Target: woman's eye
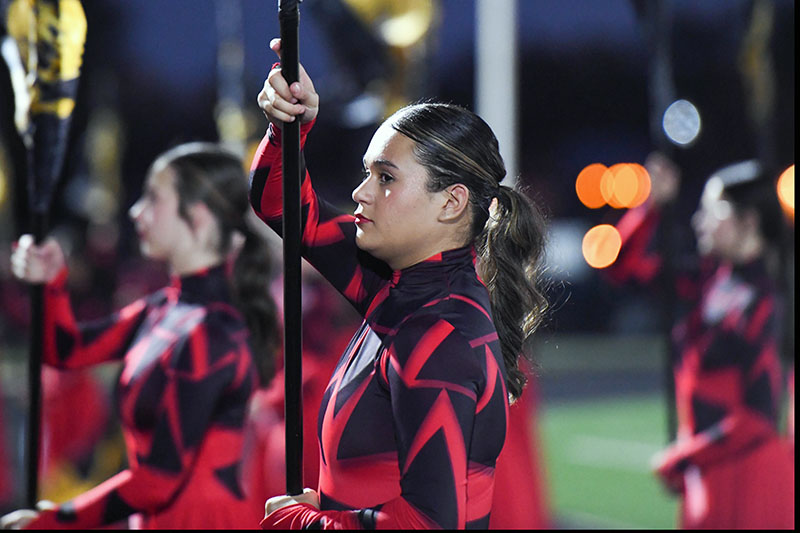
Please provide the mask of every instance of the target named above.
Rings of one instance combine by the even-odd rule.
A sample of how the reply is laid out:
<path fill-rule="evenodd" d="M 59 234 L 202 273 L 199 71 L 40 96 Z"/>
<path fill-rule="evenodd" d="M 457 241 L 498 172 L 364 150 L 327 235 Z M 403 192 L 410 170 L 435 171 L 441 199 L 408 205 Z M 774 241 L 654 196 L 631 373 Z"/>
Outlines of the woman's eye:
<path fill-rule="evenodd" d="M 395 180 L 391 175 L 384 173 L 380 173 L 378 176 L 378 184 L 386 184 Z M 372 174 L 367 170 L 362 170 L 362 182 L 366 181 Z"/>

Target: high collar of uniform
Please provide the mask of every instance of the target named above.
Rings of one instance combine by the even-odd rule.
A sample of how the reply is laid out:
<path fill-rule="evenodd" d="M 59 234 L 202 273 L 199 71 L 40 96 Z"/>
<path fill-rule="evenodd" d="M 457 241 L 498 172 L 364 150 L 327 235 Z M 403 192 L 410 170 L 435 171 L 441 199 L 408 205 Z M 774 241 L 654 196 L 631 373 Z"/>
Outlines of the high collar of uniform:
<path fill-rule="evenodd" d="M 189 303 L 207 303 L 217 301 L 226 301 L 230 300 L 228 283 L 224 263 L 217 266 L 202 269 L 182 276 L 172 276 L 171 286 L 178 291 L 180 300 Z"/>
<path fill-rule="evenodd" d="M 475 251 L 472 245 L 441 252 L 407 268 L 392 272 L 392 285 L 397 286 L 404 286 L 410 284 L 430 283 L 432 277 L 448 276 L 452 273 L 465 268 L 475 270 Z"/>

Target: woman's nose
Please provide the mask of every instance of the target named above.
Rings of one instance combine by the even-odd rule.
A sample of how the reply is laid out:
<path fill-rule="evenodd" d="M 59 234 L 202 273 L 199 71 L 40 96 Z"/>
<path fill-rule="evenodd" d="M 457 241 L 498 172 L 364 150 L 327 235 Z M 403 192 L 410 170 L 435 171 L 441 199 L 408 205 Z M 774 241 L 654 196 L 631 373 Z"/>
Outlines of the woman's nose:
<path fill-rule="evenodd" d="M 368 186 L 369 178 L 367 178 L 358 185 L 353 191 L 351 196 L 354 202 L 359 203 L 367 203 L 369 198 L 368 190 Z"/>
<path fill-rule="evenodd" d="M 702 228 L 705 222 L 706 217 L 707 217 L 706 213 L 702 210 L 697 210 L 692 216 L 690 220 L 691 225 L 696 231 Z"/>
<path fill-rule="evenodd" d="M 141 199 L 140 199 L 129 208 L 128 214 L 131 219 L 135 221 L 141 214 L 143 210 L 143 203 Z"/>

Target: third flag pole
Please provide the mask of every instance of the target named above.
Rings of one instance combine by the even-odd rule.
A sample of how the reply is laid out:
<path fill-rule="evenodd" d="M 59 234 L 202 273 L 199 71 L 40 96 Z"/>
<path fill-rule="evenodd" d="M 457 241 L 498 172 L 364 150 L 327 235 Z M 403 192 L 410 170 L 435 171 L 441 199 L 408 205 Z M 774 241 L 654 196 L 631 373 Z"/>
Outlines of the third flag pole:
<path fill-rule="evenodd" d="M 15 122 L 26 148 L 28 197 L 30 218 L 30 230 L 37 244 L 43 240 L 48 230 L 48 220 L 55 190 L 65 158 L 72 113 L 74 109 L 87 29 L 85 14 L 80 0 L 31 0 L 9 4 L 6 23 L 9 35 L 2 41 L 2 54 L 9 67 L 15 98 Z M 38 468 L 40 456 L 41 372 L 43 349 L 44 285 L 39 284 L 31 286 L 31 316 L 30 351 L 28 365 L 29 407 L 26 454 L 26 504 L 33 509 L 38 499 Z"/>

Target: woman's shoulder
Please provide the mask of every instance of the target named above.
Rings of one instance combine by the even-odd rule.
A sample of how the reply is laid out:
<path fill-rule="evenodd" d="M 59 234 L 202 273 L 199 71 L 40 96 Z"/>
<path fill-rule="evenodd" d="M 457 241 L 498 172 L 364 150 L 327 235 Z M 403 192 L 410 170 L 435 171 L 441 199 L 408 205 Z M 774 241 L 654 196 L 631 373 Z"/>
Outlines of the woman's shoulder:
<path fill-rule="evenodd" d="M 174 332 L 179 336 L 176 346 L 176 355 L 171 364 L 177 369 L 196 371 L 200 368 L 209 369 L 217 362 L 232 355 L 236 355 L 229 361 L 234 364 L 243 357 L 250 357 L 250 351 L 248 341 L 249 333 L 240 315 L 214 306 L 202 306 L 194 309 L 194 316 L 185 316 L 186 327 L 179 331 Z"/>
<path fill-rule="evenodd" d="M 469 338 L 485 335 L 495 330 L 488 294 L 484 291 L 466 290 L 464 291 L 454 291 L 430 305 L 428 309 L 423 309 L 422 312 L 429 312 L 438 316 L 452 324 L 457 331 Z"/>
<path fill-rule="evenodd" d="M 422 348 L 431 352 L 453 353 L 460 354 L 459 357 L 472 358 L 477 346 L 495 341 L 497 335 L 491 316 L 479 303 L 463 295 L 453 294 L 447 297 L 431 303 L 410 314 L 396 329 L 392 341 L 395 347 L 406 353 Z"/>
<path fill-rule="evenodd" d="M 238 310 L 229 304 L 215 302 L 210 304 L 185 306 L 182 311 L 177 313 L 174 322 L 177 327 L 172 333 L 187 339 L 202 339 L 202 343 L 207 345 L 209 349 L 216 347 L 220 349 L 236 346 L 244 342 L 247 337 L 247 328 L 243 318 Z"/>
<path fill-rule="evenodd" d="M 244 318 L 239 311 L 231 304 L 217 302 L 204 306 L 204 312 L 202 322 L 195 327 L 201 327 L 205 330 L 206 336 L 213 337 L 219 342 L 224 342 L 230 344 L 239 344 L 247 335 L 247 327 Z"/>

